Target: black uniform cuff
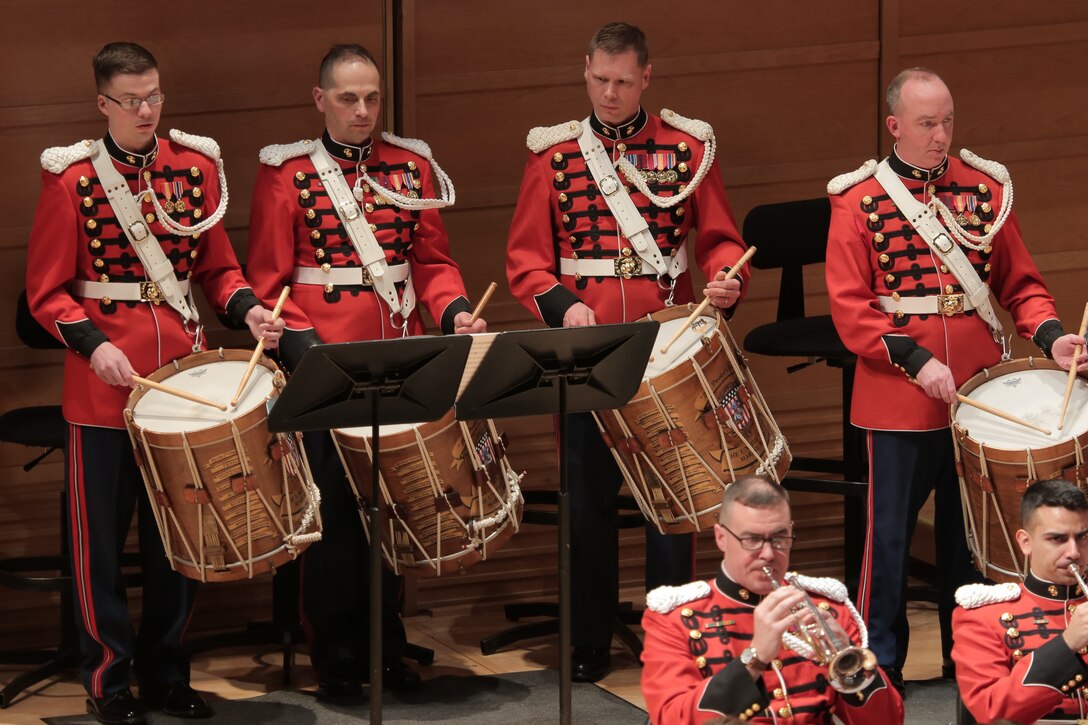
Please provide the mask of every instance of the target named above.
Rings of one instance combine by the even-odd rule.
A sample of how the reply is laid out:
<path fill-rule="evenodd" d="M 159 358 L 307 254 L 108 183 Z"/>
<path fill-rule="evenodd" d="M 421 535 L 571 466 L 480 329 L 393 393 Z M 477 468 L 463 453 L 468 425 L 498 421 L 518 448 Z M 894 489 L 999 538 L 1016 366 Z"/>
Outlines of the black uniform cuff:
<path fill-rule="evenodd" d="M 543 320 L 549 327 L 558 328 L 563 326 L 563 318 L 567 310 L 573 305 L 581 301 L 575 294 L 561 284 L 557 284 L 545 292 L 534 297 L 537 306 Z"/>
<path fill-rule="evenodd" d="M 1048 319 L 1040 325 L 1032 339 L 1042 351 L 1047 358 L 1052 358 L 1051 348 L 1055 341 L 1065 334 L 1061 322 L 1056 319 Z"/>
<path fill-rule="evenodd" d="M 882 339 L 888 351 L 891 362 L 900 367 L 911 377 L 916 377 L 920 370 L 933 356 L 931 352 L 918 344 L 910 337 L 903 335 L 883 335 Z"/>
<path fill-rule="evenodd" d="M 460 296 L 448 304 L 442 315 L 441 323 L 443 334 L 452 334 L 455 328 L 454 319 L 459 312 L 471 312 L 471 306 L 466 297 Z"/>
<path fill-rule="evenodd" d="M 312 327 L 302 330 L 293 330 L 285 328 L 278 346 L 278 358 L 290 373 L 296 369 L 303 355 L 308 348 L 323 342 Z"/>
<path fill-rule="evenodd" d="M 882 670 L 878 669 L 873 682 L 863 689 L 854 693 L 844 693 L 840 694 L 839 701 L 851 707 L 858 707 L 862 706 L 869 701 L 871 697 L 881 690 L 890 686 Z"/>
<path fill-rule="evenodd" d="M 738 715 L 745 713 L 763 712 L 770 702 L 761 679 L 754 680 L 745 665 L 738 659 L 734 659 L 710 679 L 698 704 L 699 710 L 717 712 L 727 715 Z"/>
<path fill-rule="evenodd" d="M 1088 668 L 1077 654 L 1070 649 L 1063 637 L 1059 636 L 1035 650 L 1030 666 L 1024 676 L 1024 685 L 1044 685 L 1054 688 L 1062 688 L 1068 696 L 1078 687 L 1088 682 Z M 1081 675 L 1081 680 L 1077 681 L 1077 675 Z"/>
<path fill-rule="evenodd" d="M 74 323 L 58 323 L 57 327 L 64 342 L 67 347 L 85 358 L 89 359 L 98 346 L 108 341 L 108 337 L 89 320 L 82 320 Z"/>
<path fill-rule="evenodd" d="M 219 316 L 221 323 L 228 328 L 238 330 L 247 328 L 245 320 L 246 315 L 251 308 L 259 306 L 260 302 L 253 292 L 251 288 L 241 288 L 232 295 L 227 304 L 225 314 Z"/>

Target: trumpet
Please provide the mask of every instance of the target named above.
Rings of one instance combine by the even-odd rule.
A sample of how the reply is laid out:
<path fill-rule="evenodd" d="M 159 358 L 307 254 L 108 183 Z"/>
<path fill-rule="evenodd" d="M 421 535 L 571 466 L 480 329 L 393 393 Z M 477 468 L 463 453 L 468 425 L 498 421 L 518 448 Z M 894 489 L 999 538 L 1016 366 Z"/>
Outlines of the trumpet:
<path fill-rule="evenodd" d="M 842 599 L 858 622 L 863 638 L 862 646 L 853 645 L 848 639 L 845 643 L 829 626 L 823 614 L 802 586 L 794 581 L 797 575 L 791 572 L 783 576 L 787 583 L 793 584 L 804 593 L 804 605 L 814 617 L 814 623 L 797 626 L 796 633 L 788 632 L 783 635 L 783 642 L 796 653 L 828 668 L 828 680 L 832 687 L 840 692 L 849 694 L 862 690 L 869 686 L 876 676 L 877 662 L 875 655 L 867 647 L 864 624 L 846 596 L 844 586 Z M 776 579 L 770 567 L 763 567 L 763 571 L 776 590 L 783 585 Z"/>
<path fill-rule="evenodd" d="M 1067 567 L 1076 580 L 1080 588 L 1082 594 L 1088 596 L 1088 585 L 1084 582 L 1083 573 L 1076 564 L 1071 562 Z"/>

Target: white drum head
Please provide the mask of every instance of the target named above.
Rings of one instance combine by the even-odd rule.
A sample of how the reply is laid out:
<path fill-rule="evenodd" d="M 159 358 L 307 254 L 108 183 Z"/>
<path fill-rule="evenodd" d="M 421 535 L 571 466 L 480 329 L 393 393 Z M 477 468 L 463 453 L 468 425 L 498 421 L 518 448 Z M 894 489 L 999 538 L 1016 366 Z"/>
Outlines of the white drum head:
<path fill-rule="evenodd" d="M 1049 436 L 1029 428 L 1005 420 L 961 403 L 956 410 L 955 422 L 968 430 L 970 438 L 992 448 L 1007 450 L 1019 450 L 1051 446 L 1069 440 L 1088 430 L 1088 383 L 1080 377 L 1076 377 L 1062 431 L 1057 426 L 1068 375 L 1065 371 L 1037 369 L 1006 374 L 987 381 L 969 393 L 968 398 L 984 403 L 1051 431 Z"/>
<path fill-rule="evenodd" d="M 155 390 L 146 390 L 133 409 L 134 423 L 143 429 L 152 432 L 167 433 L 190 432 L 208 428 L 239 417 L 262 405 L 273 390 L 273 372 L 261 365 L 257 365 L 237 405 L 225 411 Z M 159 382 L 164 385 L 228 406 L 235 394 L 248 365 L 247 361 L 222 360 L 201 365 L 176 373 Z"/>
<path fill-rule="evenodd" d="M 379 435 L 385 437 L 413 430 L 425 424 L 423 423 L 412 423 L 408 424 L 401 424 L 379 425 Z M 368 425 L 364 426 L 337 429 L 337 431 L 350 436 L 370 439 L 372 431 L 372 427 Z"/>
<path fill-rule="evenodd" d="M 712 333 L 717 328 L 717 318 L 709 316 L 701 315 L 695 319 L 691 325 L 685 325 L 687 318 L 678 318 L 660 323 L 650 361 L 647 365 L 644 378 L 649 379 L 656 377 L 676 367 L 694 356 L 702 347 L 701 342 L 702 338 Z M 682 326 L 685 332 L 669 347 L 667 354 L 661 354 L 661 348 L 670 341 Z"/>

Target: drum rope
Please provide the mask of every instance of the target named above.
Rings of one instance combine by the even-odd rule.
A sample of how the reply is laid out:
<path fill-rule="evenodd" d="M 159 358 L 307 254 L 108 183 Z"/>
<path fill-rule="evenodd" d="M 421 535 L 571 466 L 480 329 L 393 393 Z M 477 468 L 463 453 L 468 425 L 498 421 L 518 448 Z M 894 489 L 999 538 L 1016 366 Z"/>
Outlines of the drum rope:
<path fill-rule="evenodd" d="M 171 569 L 176 571 L 171 538 L 168 534 L 168 525 L 165 520 L 168 507 L 160 502 L 157 493 L 166 494 L 152 456 L 150 446 L 142 435 L 139 441 L 141 445 L 137 446 L 137 440 L 132 429 L 135 424 L 129 419 L 130 426 L 126 426 L 134 449 L 142 448 L 144 452 L 143 457 L 146 466 L 139 466 L 146 486 L 148 490 L 151 507 L 163 544 L 165 553 L 171 565 Z M 151 470 L 151 479 L 150 481 L 144 467 Z M 188 544 L 182 535 L 182 542 Z"/>
<path fill-rule="evenodd" d="M 510 521 L 515 533 L 520 532 L 520 522 L 516 513 L 516 508 L 518 504 L 523 504 L 524 498 L 519 487 L 516 499 L 507 497 Z M 511 475 L 516 475 L 518 484 L 527 472 L 517 475 L 505 454 L 505 444 L 503 455 L 500 460 L 500 467 L 508 481 Z M 493 420 L 487 419 L 487 426 L 492 436 L 492 440 L 502 442 L 502 438 L 498 432 Z"/>
<path fill-rule="evenodd" d="M 525 474 L 518 474 L 511 469 L 503 471 L 507 484 L 509 493 L 506 498 L 505 505 L 501 505 L 494 515 L 470 521 L 469 525 L 474 535 L 478 535 L 479 531 L 492 527 L 498 527 L 509 518 L 512 523 L 516 522 L 516 516 L 512 513 L 516 508 L 517 503 L 522 500 L 522 493 L 519 485 Z M 500 504 L 503 504 L 500 497 Z"/>
<path fill-rule="evenodd" d="M 298 526 L 294 531 L 305 532 L 313 525 L 316 517 L 316 529 L 310 533 L 293 533 L 288 536 L 288 543 L 294 548 L 299 544 L 316 542 L 322 538 L 322 523 L 320 517 L 321 494 L 312 477 L 305 449 L 301 442 L 301 434 L 294 434 L 283 434 L 282 440 L 287 443 L 292 455 L 284 455 L 281 460 L 285 462 L 289 460 L 291 465 L 295 470 L 295 478 L 302 487 L 307 499 L 307 507 Z M 298 466 L 294 456 L 301 456 L 303 466 Z"/>
<path fill-rule="evenodd" d="M 252 476 L 252 472 L 249 466 L 249 462 L 235 421 L 231 419 L 229 424 L 237 452 L 240 472 L 243 478 L 242 487 L 245 506 L 246 536 L 246 544 L 247 556 L 245 565 L 250 577 L 253 577 L 253 534 L 252 511 L 252 500 L 245 480 Z"/>
<path fill-rule="evenodd" d="M 961 497 L 961 513 L 964 523 L 968 546 L 976 561 L 985 566 L 985 560 L 982 555 L 977 538 L 979 534 L 974 517 L 973 509 L 970 505 L 970 499 L 964 474 L 960 474 L 958 478 Z M 957 471 L 963 471 L 964 469 L 960 448 L 955 436 L 955 428 L 953 428 L 953 452 Z"/>
<path fill-rule="evenodd" d="M 699 366 L 693 363 L 692 366 L 707 398 L 710 408 L 711 413 L 719 408 L 716 399 L 717 397 L 712 388 L 709 381 Z M 727 465 L 731 481 L 736 481 L 736 475 L 732 460 L 731 452 L 727 443 L 723 428 L 720 423 L 715 426 L 717 430 L 720 443 L 722 447 L 723 457 L 724 461 Z"/>
<path fill-rule="evenodd" d="M 423 555 L 423 559 L 432 565 L 434 569 L 438 571 L 437 564 L 426 555 L 426 548 L 414 534 L 406 521 L 401 517 L 390 496 L 383 473 L 379 468 L 378 472 L 379 480 L 379 491 L 391 513 L 389 520 L 391 545 L 393 540 L 392 535 L 394 523 L 393 519 L 400 521 L 404 529 Z M 372 546 L 376 537 L 387 560 L 391 565 L 395 574 L 400 575 L 398 559 L 391 547 L 387 549 L 382 532 L 370 532 L 369 527 L 369 519 L 361 507 L 360 516 L 367 536 Z M 362 436 L 365 451 L 370 461 L 373 461 L 374 454 L 371 444 L 370 437 Z M 350 470 L 337 442 L 336 447 L 346 471 Z M 356 495 L 361 499 L 365 500 L 356 486 Z M 379 505 L 375 501 L 374 506 Z"/>
<path fill-rule="evenodd" d="M 773 476 L 777 482 L 776 461 L 772 461 L 769 457 L 771 450 L 768 445 L 759 416 L 753 411 L 752 420 L 765 454 L 761 457 L 747 437 L 742 434 L 730 416 L 726 415 L 726 421 L 729 427 L 751 452 L 759 463 L 758 471 L 774 470 Z M 751 376 L 745 376 L 741 367 L 738 363 L 729 343 L 734 342 L 730 331 L 728 340 L 719 328 L 716 332 L 723 348 L 738 379 L 738 385 L 752 392 L 752 399 L 758 408 L 762 397 L 754 380 Z M 761 411 L 772 421 L 767 410 Z"/>
<path fill-rule="evenodd" d="M 695 518 L 695 506 L 691 494 L 691 486 L 689 482 L 686 468 L 681 451 L 681 445 L 673 445 L 672 451 L 687 497 L 687 505 L 684 504 L 670 487 L 666 487 L 673 496 L 674 500 L 686 519 L 694 523 L 697 531 L 701 528 Z M 665 406 L 652 382 L 648 382 L 647 386 L 651 396 L 666 426 L 666 430 L 680 430 L 673 422 L 671 414 Z"/>
<path fill-rule="evenodd" d="M 665 533 L 663 527 L 650 507 L 648 501 L 649 491 L 648 487 L 644 491 L 634 479 L 616 446 L 617 441 L 613 440 L 613 445 L 608 447 L 630 491 L 638 506 L 647 520 L 653 523 L 661 534 Z M 623 433 L 626 439 L 630 439 L 629 431 L 618 409 L 611 411 Z M 602 436 L 606 434 L 606 429 L 596 410 L 591 413 Z M 636 465 L 642 485 L 646 486 L 645 477 L 640 467 Z"/>

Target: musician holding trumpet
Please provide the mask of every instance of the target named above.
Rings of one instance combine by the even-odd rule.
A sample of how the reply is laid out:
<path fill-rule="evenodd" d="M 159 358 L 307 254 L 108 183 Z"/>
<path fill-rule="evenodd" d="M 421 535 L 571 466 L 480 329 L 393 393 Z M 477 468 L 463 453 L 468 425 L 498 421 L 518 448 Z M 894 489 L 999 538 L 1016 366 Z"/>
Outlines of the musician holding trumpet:
<path fill-rule="evenodd" d="M 714 526 L 716 544 L 724 556 L 716 579 L 660 588 L 648 593 L 645 613 L 642 688 L 651 720 L 655 725 L 701 723 L 724 715 L 750 722 L 826 723 L 832 712 L 847 725 L 903 723 L 903 701 L 865 646 L 864 626 L 846 596 L 844 585 L 834 580 L 787 574 L 794 534 L 788 494 L 779 484 L 751 475 L 731 484 L 724 493 L 719 523 Z"/>
<path fill-rule="evenodd" d="M 959 689 L 964 704 L 980 723 L 1004 719 L 1020 723 L 1033 723 L 1046 716 L 1063 719 L 1088 717 L 1088 706 L 1082 689 L 1088 682 L 1088 612 L 1081 570 L 1088 566 L 1088 498 L 1080 488 L 1066 481 L 1051 480 L 1034 483 L 1025 491 L 1020 508 L 1021 528 L 1014 534 L 1022 554 L 1030 559 L 1030 569 L 1025 581 L 987 586 L 978 584 L 961 587 L 955 595 L 959 606 L 953 614 L 954 645 L 952 655 L 956 663 Z"/>

